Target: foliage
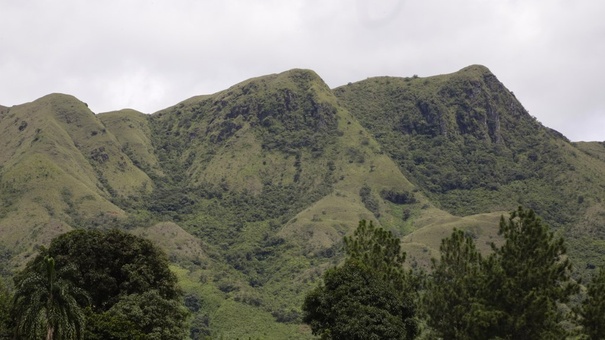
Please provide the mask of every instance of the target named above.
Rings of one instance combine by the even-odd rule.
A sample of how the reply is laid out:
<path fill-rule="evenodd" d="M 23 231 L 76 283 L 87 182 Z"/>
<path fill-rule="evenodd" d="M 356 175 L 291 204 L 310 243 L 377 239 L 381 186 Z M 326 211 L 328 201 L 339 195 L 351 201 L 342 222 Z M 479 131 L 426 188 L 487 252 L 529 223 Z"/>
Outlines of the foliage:
<path fill-rule="evenodd" d="M 489 329 L 501 315 L 490 306 L 486 298 L 491 292 L 487 291 L 488 274 L 485 262 L 481 255 L 476 248 L 473 239 L 460 230 L 455 230 L 450 237 L 442 240 L 440 248 L 441 256 L 440 261 L 432 260 L 432 272 L 423 304 L 428 316 L 428 325 L 436 331 L 445 339 L 488 339 Z"/>
<path fill-rule="evenodd" d="M 512 212 L 507 221 L 502 217 L 500 224 L 500 233 L 506 241 L 501 247 L 494 247 L 495 252 L 490 259 L 493 280 L 489 284 L 492 290 L 491 301 L 497 309 L 505 313 L 500 329 L 505 330 L 510 337 L 516 339 L 562 338 L 565 331 L 560 324 L 564 316 L 559 308 L 559 304 L 568 303 L 569 297 L 579 289 L 571 280 L 571 263 L 566 256 L 566 248 L 563 237 L 556 237 L 533 211 L 520 208 Z"/>
<path fill-rule="evenodd" d="M 393 281 L 398 285 L 402 285 L 405 278 L 403 267 L 405 261 L 406 255 L 401 249 L 400 240 L 393 236 L 391 232 L 375 226 L 371 220 L 368 224 L 365 220 L 361 220 L 353 235 L 344 238 L 346 252 L 349 260 L 355 260 L 384 275 L 388 279 Z"/>
<path fill-rule="evenodd" d="M 417 202 L 417 201 L 413 194 L 407 191 L 398 191 L 393 189 L 387 190 L 385 189 L 380 192 L 380 196 L 384 199 L 396 204 L 412 204 Z"/>
<path fill-rule="evenodd" d="M 84 104 L 71 96 L 54 94 L 26 104 L 2 109 L 0 120 L 3 146 L 0 150 L 0 274 L 6 275 L 40 244 L 46 244 L 56 234 L 74 227 L 134 229 L 149 238 L 170 238 L 170 260 L 189 274 L 201 301 L 212 300 L 195 312 L 197 334 L 232 337 L 291 338 L 292 329 L 297 329 L 304 292 L 315 285 L 325 267 L 343 261 L 340 239 L 368 208 L 385 228 L 407 238 L 412 265 L 424 266 L 447 229 L 468 222 L 476 226 L 477 248 L 484 250 L 494 228 L 480 226 L 483 217 L 467 215 L 481 213 L 492 216 L 519 203 L 536 211 L 552 226 L 566 232 L 570 256 L 580 268 L 603 264 L 605 207 L 602 197 L 605 170 L 602 143 L 570 144 L 563 136 L 546 128 L 529 115 L 509 91 L 484 67 L 472 66 L 454 74 L 425 78 L 373 78 L 332 90 L 312 71 L 296 70 L 245 81 L 217 94 L 195 97 L 151 115 L 130 110 L 94 115 Z M 111 280 L 116 275 L 111 272 L 77 280 L 99 285 L 98 294 L 110 296 L 103 307 L 94 307 L 99 329 L 111 330 L 103 337 L 138 337 L 136 333 L 125 333 L 128 321 L 118 322 L 110 311 L 119 301 L 120 291 Z M 174 221 L 188 233 L 188 242 L 171 238 L 172 233 L 145 228 L 162 221 Z M 139 279 L 119 278 L 135 295 L 146 289 Z M 309 329 L 302 326 L 299 337 L 311 337 Z"/>
<path fill-rule="evenodd" d="M 92 321 L 87 333 L 89 339 L 134 339 L 139 338 L 144 339 L 171 340 L 179 340 L 185 338 L 186 330 L 183 326 L 183 322 L 189 314 L 179 301 L 165 299 L 155 290 L 150 290 L 140 294 L 133 294 L 127 295 L 122 298 L 106 312 L 92 316 Z"/>
<path fill-rule="evenodd" d="M 10 325 L 10 321 L 11 295 L 8 288 L 4 283 L 2 277 L 0 277 L 0 339 L 9 339 L 11 336 Z"/>
<path fill-rule="evenodd" d="M 571 279 L 571 265 L 565 254 L 564 238 L 556 237 L 532 210 L 519 209 L 512 212 L 508 220 L 501 218 L 499 233 L 504 237 L 504 244 L 499 247 L 493 245 L 494 252 L 486 259 L 482 258 L 476 249 L 473 240 L 456 229 L 451 237 L 442 241 L 440 262 L 433 262 L 434 273 L 427 292 L 426 303 L 430 325 L 446 338 L 461 339 L 493 338 L 528 339 L 564 338 L 566 333 L 561 323 L 566 317 L 561 306 L 569 301 L 570 297 L 578 291 L 578 286 Z"/>
<path fill-rule="evenodd" d="M 404 272 L 401 266 L 405 260 L 405 254 L 401 252 L 399 242 L 391 233 L 362 220 L 353 236 L 345 239 L 348 258 L 342 266 L 325 271 L 323 283 L 308 294 L 303 304 L 304 322 L 310 324 L 314 334 L 330 339 L 412 339 L 419 333 L 416 318 L 416 304 L 411 274 Z"/>
<path fill-rule="evenodd" d="M 176 276 L 170 271 L 165 253 L 146 239 L 113 229 L 108 231 L 92 230 L 77 230 L 61 235 L 52 241 L 48 252 L 56 258 L 58 264 L 69 264 L 75 266 L 74 282 L 90 295 L 92 303 L 90 309 L 90 323 L 87 328 L 87 338 L 93 338 L 96 330 L 100 330 L 108 336 L 126 332 L 125 339 L 134 336 L 131 329 L 115 329 L 125 325 L 136 325 L 135 330 L 150 338 L 158 337 L 158 329 L 182 338 L 187 316 L 182 300 L 182 294 L 177 284 Z M 126 320 L 109 328 L 102 326 L 114 319 Z M 143 313 L 152 318 L 141 319 Z"/>
<path fill-rule="evenodd" d="M 89 307 L 86 311 L 88 320 L 89 320 L 86 328 L 85 337 L 86 339 L 95 340 L 111 340 L 124 339 L 141 340 L 146 339 L 144 334 L 139 330 L 139 327 L 130 320 L 123 317 L 123 315 L 113 315 L 107 312 L 101 313 L 94 313 Z"/>
<path fill-rule="evenodd" d="M 380 144 L 384 151 L 396 162 L 403 173 L 442 208 L 456 215 L 466 215 L 499 210 L 519 204 L 536 209 L 552 226 L 570 225 L 583 212 L 582 205 L 569 197 L 578 195 L 578 188 L 569 175 L 572 171 L 588 173 L 573 165 L 591 161 L 570 158 L 571 145 L 565 137 L 543 126 L 525 110 L 517 100 L 487 68 L 477 65 L 473 65 L 453 74 L 430 77 L 422 80 L 386 77 L 372 78 L 335 89 L 334 93 L 342 104 Z M 598 198 L 600 188 L 588 188 L 584 189 Z"/>
<path fill-rule="evenodd" d="M 88 296 L 84 290 L 74 285 L 70 278 L 72 274 L 73 268 L 69 266 L 60 267 L 56 270 L 54 258 L 45 254 L 41 254 L 32 261 L 20 274 L 15 277 L 15 292 L 12 307 L 12 315 L 16 321 L 15 332 L 16 337 L 30 339 L 34 338 L 59 339 L 83 339 L 83 333 L 85 325 L 84 311 L 78 301 L 88 301 Z"/>
<path fill-rule="evenodd" d="M 580 312 L 581 320 L 580 322 L 583 327 L 583 332 L 589 340 L 604 339 L 605 337 L 605 270 L 600 269 L 598 273 L 587 286 L 587 298 L 583 303 Z"/>
<path fill-rule="evenodd" d="M 380 216 L 379 208 L 379 204 L 375 197 L 372 195 L 370 186 L 365 185 L 360 189 L 359 193 L 362 202 L 366 208 L 367 209 L 373 213 L 376 218 L 379 218 Z"/>

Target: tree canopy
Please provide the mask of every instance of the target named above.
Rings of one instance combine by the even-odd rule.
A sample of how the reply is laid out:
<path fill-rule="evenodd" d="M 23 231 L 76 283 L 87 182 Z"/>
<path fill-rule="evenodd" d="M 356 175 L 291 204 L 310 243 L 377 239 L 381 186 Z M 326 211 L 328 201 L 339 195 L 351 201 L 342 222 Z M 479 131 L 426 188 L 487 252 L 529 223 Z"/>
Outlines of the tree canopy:
<path fill-rule="evenodd" d="M 590 340 L 603 339 L 605 338 L 605 269 L 601 268 L 598 273 L 587 286 L 587 298 L 583 303 L 580 312 L 581 320 L 580 322 L 583 327 L 583 332 Z"/>
<path fill-rule="evenodd" d="M 439 261 L 433 259 L 431 279 L 428 283 L 428 291 L 424 299 L 424 307 L 429 316 L 428 325 L 438 332 L 444 339 L 477 339 L 484 338 L 500 313 L 489 306 L 486 297 L 490 292 L 486 291 L 488 279 L 485 261 L 477 249 L 472 237 L 459 230 L 455 230 L 450 237 L 442 240 L 440 248 L 441 256 Z"/>
<path fill-rule="evenodd" d="M 86 328 L 83 336 L 88 339 L 182 339 L 186 333 L 186 319 L 188 314 L 182 300 L 182 294 L 178 286 L 176 277 L 170 270 L 168 260 L 164 252 L 148 240 L 117 230 L 76 230 L 59 236 L 51 241 L 50 247 L 28 264 L 26 268 L 15 280 L 17 291 L 15 299 L 17 310 L 29 305 L 30 295 L 41 290 L 27 287 L 30 282 L 46 283 L 51 276 L 41 277 L 42 281 L 38 280 L 41 274 L 38 269 L 52 259 L 52 264 L 60 268 L 71 268 L 67 276 L 74 287 L 85 293 L 87 298 L 76 296 L 74 302 L 82 308 L 86 307 Z M 20 329 L 38 329 L 31 325 L 23 324 Z M 43 306 L 35 306 L 31 310 L 36 311 L 43 310 Z"/>
<path fill-rule="evenodd" d="M 325 271 L 323 282 L 306 296 L 303 307 L 304 316 L 303 320 L 310 325 L 314 334 L 330 339 L 413 339 L 418 333 L 418 325 L 415 317 L 417 309 L 413 281 L 408 273 L 403 270 L 402 265 L 405 260 L 405 255 L 400 248 L 399 240 L 390 233 L 362 219 L 353 236 L 345 238 L 347 258 L 342 266 Z"/>

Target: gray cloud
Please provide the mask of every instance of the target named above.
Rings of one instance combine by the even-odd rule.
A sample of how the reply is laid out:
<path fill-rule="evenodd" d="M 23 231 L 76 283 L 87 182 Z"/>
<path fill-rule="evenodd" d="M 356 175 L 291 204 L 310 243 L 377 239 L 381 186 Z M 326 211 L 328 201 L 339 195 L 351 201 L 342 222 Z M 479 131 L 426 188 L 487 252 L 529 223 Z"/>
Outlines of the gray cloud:
<path fill-rule="evenodd" d="M 605 4 L 598 0 L 528 0 L 524 1 L 506 0 L 373 0 L 297 0 L 289 1 L 267 0 L 165 0 L 47 1 L 41 0 L 19 1 L 0 0 L 1 21 L 0 54 L 0 104 L 11 105 L 33 100 L 51 92 L 69 93 L 88 103 L 95 113 L 129 107 L 146 112 L 153 112 L 195 95 L 217 92 L 245 79 L 297 67 L 313 69 L 332 87 L 378 75 L 405 76 L 416 74 L 423 76 L 452 72 L 471 64 L 487 65 L 508 88 L 514 92 L 528 110 L 544 124 L 561 132 L 573 140 L 605 140 L 605 97 L 600 93 L 605 86 L 605 24 L 599 16 L 605 11 Z"/>

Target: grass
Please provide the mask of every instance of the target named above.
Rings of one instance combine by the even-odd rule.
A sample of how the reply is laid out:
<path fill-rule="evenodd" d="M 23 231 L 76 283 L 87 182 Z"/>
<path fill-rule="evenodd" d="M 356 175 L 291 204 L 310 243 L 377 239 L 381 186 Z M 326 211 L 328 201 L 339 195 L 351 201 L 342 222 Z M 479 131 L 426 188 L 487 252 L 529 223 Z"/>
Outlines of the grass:
<path fill-rule="evenodd" d="M 122 227 L 153 240 L 167 250 L 191 308 L 197 308 L 191 322 L 197 332 L 223 338 L 310 338 L 310 329 L 300 325 L 300 308 L 304 294 L 316 285 L 325 270 L 343 261 L 342 237 L 351 234 L 360 219 L 372 220 L 401 238 L 410 266 L 428 268 L 431 257 L 438 257 L 439 243 L 457 227 L 474 236 L 482 253 L 489 252 L 491 242 L 496 242 L 499 217 L 521 204 L 534 209 L 569 239 L 571 257 L 582 267 L 603 265 L 605 209 L 602 197 L 605 179 L 602 144 L 596 143 L 570 143 L 529 116 L 508 90 L 484 67 L 472 66 L 456 73 L 426 78 L 373 78 L 332 90 L 313 71 L 297 70 L 251 79 L 216 94 L 194 97 L 152 115 L 126 110 L 93 115 L 82 102 L 68 95 L 53 94 L 30 103 L 0 110 L 0 246 L 15 254 L 10 265 L 16 269 L 33 256 L 35 247 L 74 227 Z M 415 200 L 400 205 L 381 197 L 383 190 L 412 194 Z"/>

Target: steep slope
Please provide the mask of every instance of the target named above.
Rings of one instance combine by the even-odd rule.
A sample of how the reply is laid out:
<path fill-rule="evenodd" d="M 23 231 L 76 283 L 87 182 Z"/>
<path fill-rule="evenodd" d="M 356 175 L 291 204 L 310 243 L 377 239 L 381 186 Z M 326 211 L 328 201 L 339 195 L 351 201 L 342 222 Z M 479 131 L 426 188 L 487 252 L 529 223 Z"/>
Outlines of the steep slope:
<path fill-rule="evenodd" d="M 561 134 L 542 125 L 527 113 L 511 92 L 484 66 L 473 65 L 453 74 L 422 78 L 394 78 L 388 77 L 372 78 L 333 90 L 340 102 L 369 130 L 404 173 L 441 207 L 454 214 L 463 216 L 471 214 L 510 210 L 520 204 L 535 210 L 553 226 L 566 228 L 568 235 L 594 244 L 592 237 L 605 223 L 604 206 L 601 200 L 605 182 L 605 168 L 598 162 L 576 148 Z"/>
<path fill-rule="evenodd" d="M 342 237 L 352 232 L 360 219 L 371 219 L 401 238 L 412 267 L 426 267 L 438 252 L 440 240 L 457 227 L 474 236 L 481 251 L 489 251 L 489 242 L 498 242 L 498 218 L 520 204 L 536 209 L 548 222 L 566 232 L 574 259 L 580 268 L 602 264 L 605 245 L 605 209 L 602 194 L 605 184 L 604 150 L 600 143 L 572 143 L 556 132 L 543 126 L 527 113 L 513 95 L 483 66 L 471 66 L 453 74 L 424 78 L 373 78 L 331 90 L 315 72 L 298 69 L 248 80 L 218 93 L 194 97 L 149 116 L 130 109 L 94 115 L 84 104 L 72 96 L 53 94 L 29 103 L 0 110 L 0 253 L 8 250 L 15 264 L 21 264 L 37 244 L 46 244 L 51 237 L 73 227 L 121 227 L 153 240 L 167 250 L 186 294 L 186 303 L 194 313 L 192 333 L 230 338 L 311 338 L 309 328 L 300 325 L 300 308 L 304 294 L 315 284 L 324 270 L 342 261 Z M 7 271 L 0 256 L 0 274 Z"/>
<path fill-rule="evenodd" d="M 157 157 L 151 141 L 151 130 L 149 126 L 149 119 L 148 115 L 142 113 L 131 109 L 124 109 L 124 110 L 102 113 L 97 115 L 101 123 L 106 127 L 108 131 L 114 135 L 122 151 L 128 156 L 135 166 L 144 171 L 158 176 L 163 174 L 159 168 Z"/>
<path fill-rule="evenodd" d="M 600 160 L 605 162 L 605 141 L 603 142 L 577 142 L 573 143 L 574 146 L 585 153 Z"/>
<path fill-rule="evenodd" d="M 361 218 L 376 219 L 400 235 L 413 229 L 412 218 L 402 218 L 407 207 L 409 215 L 419 215 L 423 204 L 427 210 L 432 207 L 421 194 L 406 204 L 393 204 L 379 196 L 382 190 L 412 194 L 413 188 L 390 159 L 383 154 L 376 142 L 347 111 L 340 108 L 330 89 L 314 72 L 305 70 L 294 70 L 283 73 L 249 80 L 214 95 L 195 97 L 151 116 L 152 138 L 164 176 L 158 178 L 150 203 L 151 210 L 165 218 L 176 217 L 184 229 L 197 236 L 210 248 L 209 252 L 227 261 L 221 271 L 205 271 L 223 292 L 224 307 L 232 300 L 247 306 L 242 310 L 270 313 L 275 320 L 288 323 L 297 321 L 303 294 L 314 282 L 323 268 L 339 261 L 342 236 L 350 232 Z M 214 319 L 225 319 L 230 310 L 219 307 L 210 315 Z M 259 334 L 249 329 L 242 333 L 236 329 L 223 334 L 237 336 Z M 210 300 L 211 296 L 198 291 L 202 298 Z M 219 333 L 228 331 L 217 325 Z M 200 276 L 195 270 L 188 275 Z"/>
<path fill-rule="evenodd" d="M 104 222 L 124 215 L 123 210 L 110 201 L 132 195 L 141 190 L 149 180 L 120 150 L 115 138 L 85 105 L 72 96 L 57 94 L 52 94 L 32 102 L 0 110 L 0 129 L 2 136 L 2 147 L 0 151 L 0 189 L 3 200 L 0 210 L 0 229 L 3 244 L 17 253 L 25 254 L 38 244 L 47 244 L 51 237 L 72 227 Z"/>

